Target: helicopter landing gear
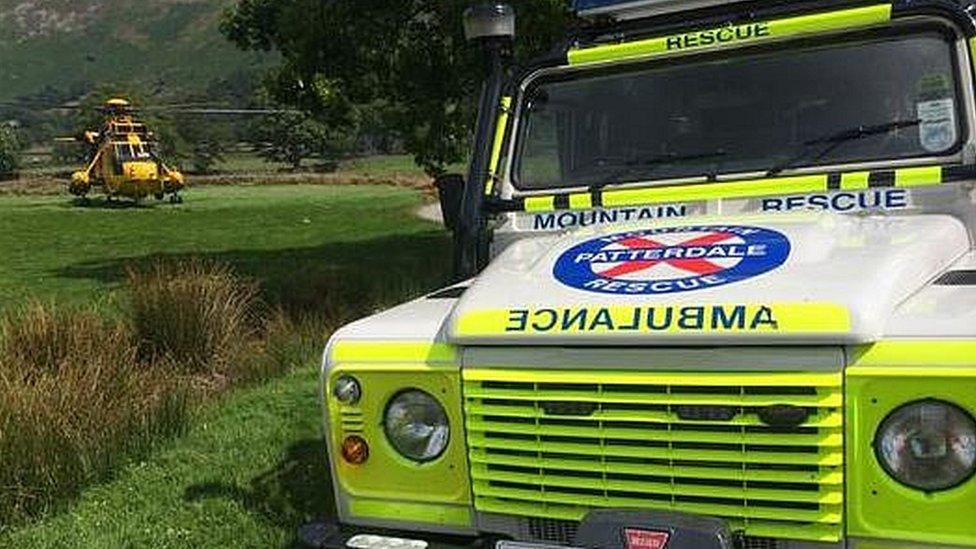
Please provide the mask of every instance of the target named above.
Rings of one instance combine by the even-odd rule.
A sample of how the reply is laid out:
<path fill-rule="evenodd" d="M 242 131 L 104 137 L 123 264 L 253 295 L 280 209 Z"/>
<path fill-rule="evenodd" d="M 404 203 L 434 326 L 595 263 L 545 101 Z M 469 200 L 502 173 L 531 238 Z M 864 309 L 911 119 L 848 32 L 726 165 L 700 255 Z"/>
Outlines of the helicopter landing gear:
<path fill-rule="evenodd" d="M 184 203 L 183 202 L 183 197 L 178 194 L 174 194 L 170 196 L 170 203 L 175 205 Z"/>

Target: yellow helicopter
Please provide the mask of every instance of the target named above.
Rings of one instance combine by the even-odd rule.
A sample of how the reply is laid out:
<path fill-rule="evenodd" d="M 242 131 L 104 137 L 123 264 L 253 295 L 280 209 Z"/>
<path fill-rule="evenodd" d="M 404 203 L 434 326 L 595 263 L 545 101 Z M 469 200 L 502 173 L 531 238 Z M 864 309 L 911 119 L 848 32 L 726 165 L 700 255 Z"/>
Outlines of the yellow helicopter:
<path fill-rule="evenodd" d="M 131 103 L 127 99 L 115 98 L 107 100 L 101 110 L 106 119 L 100 131 L 86 131 L 81 140 L 92 147 L 93 153 L 86 169 L 72 174 L 69 192 L 84 199 L 93 188 L 100 186 L 110 202 L 119 196 L 139 201 L 151 195 L 162 201 L 168 194 L 171 204 L 183 203 L 179 192 L 186 187 L 183 174 L 166 166 L 157 154 L 157 143 L 154 135 L 145 124 L 134 117 Z M 77 141 L 74 137 L 60 141 Z"/>

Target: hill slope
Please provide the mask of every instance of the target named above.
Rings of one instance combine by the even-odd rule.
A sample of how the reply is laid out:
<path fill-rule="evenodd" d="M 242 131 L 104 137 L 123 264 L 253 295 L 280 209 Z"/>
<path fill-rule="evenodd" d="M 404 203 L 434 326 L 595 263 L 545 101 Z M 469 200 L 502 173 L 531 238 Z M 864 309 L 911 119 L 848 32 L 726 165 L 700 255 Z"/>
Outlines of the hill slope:
<path fill-rule="evenodd" d="M 221 12 L 232 0 L 0 0 L 0 101 L 7 101 L 15 97 L 34 94 L 49 86 L 58 90 L 83 89 L 105 82 L 139 81 L 155 92 L 202 89 L 215 80 L 265 64 L 267 56 L 237 51 L 218 31 Z"/>

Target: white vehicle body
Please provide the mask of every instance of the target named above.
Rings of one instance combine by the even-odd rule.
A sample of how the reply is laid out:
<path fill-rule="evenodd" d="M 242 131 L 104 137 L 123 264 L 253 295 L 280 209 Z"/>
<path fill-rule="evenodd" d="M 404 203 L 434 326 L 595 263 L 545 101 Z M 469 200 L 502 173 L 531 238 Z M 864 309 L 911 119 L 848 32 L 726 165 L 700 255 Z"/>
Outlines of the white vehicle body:
<path fill-rule="evenodd" d="M 951 154 L 797 168 L 784 174 L 722 173 L 713 178 L 646 179 L 611 187 L 520 190 L 513 176 L 520 151 L 517 139 L 506 139 L 494 187 L 498 203 L 513 206 L 491 217 L 493 261 L 473 279 L 344 327 L 331 338 L 322 370 L 331 461 L 342 523 L 462 535 L 492 535 L 533 542 L 572 544 L 576 525 L 588 509 L 607 507 L 657 509 L 721 517 L 758 547 L 873 547 L 970 546 L 976 543 L 976 522 L 951 525 L 951 514 L 976 512 L 976 483 L 971 480 L 946 492 L 923 494 L 889 480 L 872 449 L 878 422 L 901 403 L 928 398 L 954 402 L 969 410 L 976 395 L 976 117 L 972 69 L 958 72 L 966 138 Z M 820 499 L 808 500 L 798 477 L 778 485 L 758 483 L 749 449 L 767 439 L 790 447 L 789 439 L 752 438 L 755 408 L 780 402 L 819 409 L 817 481 L 806 478 Z M 383 411 L 397 391 L 386 382 L 439 394 L 451 420 L 451 444 L 438 462 L 414 463 L 397 456 L 382 434 Z M 672 437 L 690 422 L 680 408 L 713 405 L 739 409 L 727 427 L 696 439 L 696 429 Z M 406 479 L 390 491 L 368 479 L 371 462 L 356 467 L 341 460 L 339 446 L 348 435 L 365 436 L 378 463 L 371 473 Z M 518 82 L 504 117 L 508 128 L 520 128 L 526 115 L 525 95 L 536 78 L 589 69 L 585 66 L 542 67 Z M 332 399 L 333 382 L 341 375 L 354 375 L 362 385 L 363 406 L 346 406 Z M 962 31 L 954 31 L 963 68 L 976 60 Z M 638 443 L 640 422 L 668 424 L 667 433 L 647 431 L 647 448 Z M 805 400 L 774 389 L 797 385 L 821 400 Z M 662 9 L 662 3 L 637 3 L 635 18 Z M 642 405 L 667 406 L 664 418 L 643 411 Z M 593 62 L 610 66 L 635 62 L 626 58 Z M 370 395 L 371 383 L 383 385 L 382 395 Z M 734 386 L 737 397 L 715 397 Z M 920 14 L 909 22 L 937 20 Z"/>

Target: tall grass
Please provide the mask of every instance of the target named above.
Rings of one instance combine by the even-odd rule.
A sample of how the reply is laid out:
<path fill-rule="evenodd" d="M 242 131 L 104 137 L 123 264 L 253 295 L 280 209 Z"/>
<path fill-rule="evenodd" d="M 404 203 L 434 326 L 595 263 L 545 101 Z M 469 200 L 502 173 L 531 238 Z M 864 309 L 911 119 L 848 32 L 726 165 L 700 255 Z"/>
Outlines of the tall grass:
<path fill-rule="evenodd" d="M 33 303 L 1 320 L 3 340 L 0 350 L 0 493 L 0 525 L 45 510 L 51 503 L 76 494 L 82 487 L 103 477 L 125 457 L 146 451 L 155 440 L 181 432 L 188 416 L 186 389 L 179 379 L 162 370 L 139 365 L 127 326 L 103 321 L 90 312 L 64 310 Z"/>
<path fill-rule="evenodd" d="M 265 380 L 300 364 L 321 341 L 322 329 L 315 319 L 293 320 L 281 313 L 266 314 L 255 283 L 238 277 L 225 265 L 187 260 L 176 264 L 157 264 L 143 271 L 129 270 L 128 307 L 121 319 L 107 320 L 94 311 L 62 309 L 52 304 L 31 303 L 0 318 L 0 527 L 38 514 L 74 496 L 85 486 L 106 477 L 121 464 L 148 451 L 156 442 L 180 433 L 188 424 L 194 403 L 235 384 Z"/>
<path fill-rule="evenodd" d="M 123 355 L 130 350 L 124 345 L 114 345 L 115 341 L 123 330 L 122 326 L 111 326 L 100 316 L 93 311 L 70 310 L 66 311 L 36 302 L 32 302 L 21 309 L 9 314 L 0 321 L 0 340 L 2 351 L 0 364 L 17 365 L 6 374 L 27 379 L 34 379 L 47 375 L 57 375 L 62 368 L 69 367 L 76 359 L 88 357 L 101 357 L 111 354 L 116 358 L 124 359 Z"/>
<path fill-rule="evenodd" d="M 228 266 L 201 260 L 189 260 L 173 264 L 157 263 L 145 272 L 131 267 L 128 272 L 132 327 L 136 336 L 141 359 L 152 361 L 166 359 L 195 373 L 222 371 L 243 355 L 243 351 L 256 335 L 259 323 L 258 285 L 235 275 Z"/>

